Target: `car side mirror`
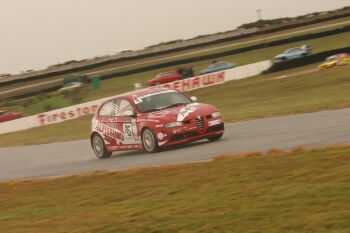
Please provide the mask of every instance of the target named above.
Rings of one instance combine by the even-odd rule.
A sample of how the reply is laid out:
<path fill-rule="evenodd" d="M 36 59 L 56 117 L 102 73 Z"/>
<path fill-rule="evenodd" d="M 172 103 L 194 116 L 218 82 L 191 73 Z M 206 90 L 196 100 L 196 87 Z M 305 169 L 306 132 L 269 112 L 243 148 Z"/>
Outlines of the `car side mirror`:
<path fill-rule="evenodd" d="M 133 111 L 127 110 L 129 111 L 124 112 L 123 116 L 130 117 L 135 117 L 135 113 L 134 115 Z"/>
<path fill-rule="evenodd" d="M 193 102 L 197 102 L 197 100 L 198 100 L 196 96 L 191 96 L 190 98 Z"/>

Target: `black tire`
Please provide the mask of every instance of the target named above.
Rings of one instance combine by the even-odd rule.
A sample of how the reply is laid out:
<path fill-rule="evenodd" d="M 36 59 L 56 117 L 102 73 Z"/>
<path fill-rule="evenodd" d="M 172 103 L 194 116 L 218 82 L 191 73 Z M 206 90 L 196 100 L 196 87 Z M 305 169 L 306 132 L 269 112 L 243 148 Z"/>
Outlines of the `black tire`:
<path fill-rule="evenodd" d="M 142 143 L 145 150 L 150 153 L 154 153 L 159 151 L 159 147 L 158 142 L 155 135 L 154 134 L 150 129 L 147 128 L 142 131 Z"/>
<path fill-rule="evenodd" d="M 101 159 L 110 157 L 112 154 L 112 152 L 110 152 L 106 149 L 104 141 L 101 137 L 101 136 L 97 134 L 93 134 L 91 138 L 91 144 L 93 149 L 96 156 Z"/>
<path fill-rule="evenodd" d="M 207 138 L 208 140 L 212 142 L 213 141 L 219 140 L 223 135 L 224 134 L 218 134 L 220 135 L 211 136 Z"/>

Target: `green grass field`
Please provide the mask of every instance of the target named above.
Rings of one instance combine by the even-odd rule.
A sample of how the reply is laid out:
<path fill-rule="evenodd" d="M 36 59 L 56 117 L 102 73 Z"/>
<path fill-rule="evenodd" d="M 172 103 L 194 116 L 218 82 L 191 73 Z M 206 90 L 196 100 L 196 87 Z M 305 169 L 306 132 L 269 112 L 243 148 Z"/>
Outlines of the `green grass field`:
<path fill-rule="evenodd" d="M 291 71 L 285 71 L 274 74 L 258 76 L 246 79 L 228 82 L 224 85 L 219 85 L 189 92 L 186 94 L 198 96 L 199 102 L 212 104 L 218 108 L 222 113 L 226 122 L 232 122 L 276 116 L 308 112 L 313 112 L 323 110 L 350 107 L 350 65 L 308 74 L 282 79 L 274 80 L 274 78 L 290 73 Z M 86 139 L 89 137 L 91 116 L 87 116 L 58 124 L 30 129 L 23 131 L 0 135 L 0 147 L 18 146 L 23 145 L 48 143 L 53 142 Z M 106 93 L 112 94 L 115 90 L 114 85 L 110 85 L 105 89 Z M 291 72 L 297 72 L 303 69 L 314 67 L 314 65 L 296 69 Z M 123 84 L 126 86 L 116 86 L 121 91 L 126 91 L 127 84 Z"/>
<path fill-rule="evenodd" d="M 118 172 L 98 172 L 86 175 L 79 175 L 55 179 L 2 182 L 0 186 L 0 233 L 26 233 L 49 232 L 55 233 L 72 232 L 98 232 L 103 233 L 114 232 L 199 232 L 278 233 L 307 233 L 311 232 L 324 233 L 350 233 L 350 171 L 350 146 L 336 146 L 326 148 L 305 150 L 297 148 L 289 152 L 281 152 L 275 149 L 265 154 L 257 152 L 243 153 L 234 156 L 228 155 L 219 156 L 216 160 L 207 163 L 180 165 L 167 165 L 156 168 L 142 168 Z"/>

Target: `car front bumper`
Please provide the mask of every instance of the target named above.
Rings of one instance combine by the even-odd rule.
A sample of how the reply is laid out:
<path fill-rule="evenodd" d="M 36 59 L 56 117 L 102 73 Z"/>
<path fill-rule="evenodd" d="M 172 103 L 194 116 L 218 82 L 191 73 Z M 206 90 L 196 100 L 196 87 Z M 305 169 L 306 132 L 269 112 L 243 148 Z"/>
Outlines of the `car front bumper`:
<path fill-rule="evenodd" d="M 210 137 L 219 135 L 224 133 L 224 123 L 220 117 L 211 119 L 207 119 L 206 117 L 201 117 L 201 119 L 195 119 L 184 121 L 183 125 L 179 127 L 169 128 L 171 129 L 165 128 L 160 129 L 156 132 L 156 136 L 160 147 L 164 147 L 172 145 L 182 144 L 187 143 L 193 141 L 204 139 Z"/>

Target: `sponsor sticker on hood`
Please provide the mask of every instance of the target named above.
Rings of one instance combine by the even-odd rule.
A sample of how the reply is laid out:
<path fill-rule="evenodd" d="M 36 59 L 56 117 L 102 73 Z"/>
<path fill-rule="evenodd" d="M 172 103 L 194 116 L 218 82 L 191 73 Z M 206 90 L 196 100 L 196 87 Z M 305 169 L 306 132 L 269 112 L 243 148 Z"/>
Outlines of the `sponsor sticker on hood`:
<path fill-rule="evenodd" d="M 194 103 L 190 104 L 184 107 L 180 110 L 178 114 L 177 121 L 182 121 L 191 113 L 195 111 L 199 108 L 200 104 L 198 103 Z"/>

